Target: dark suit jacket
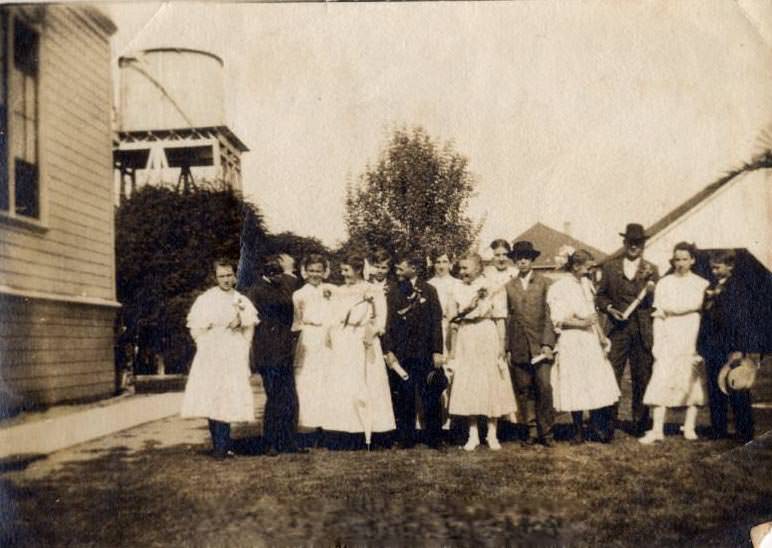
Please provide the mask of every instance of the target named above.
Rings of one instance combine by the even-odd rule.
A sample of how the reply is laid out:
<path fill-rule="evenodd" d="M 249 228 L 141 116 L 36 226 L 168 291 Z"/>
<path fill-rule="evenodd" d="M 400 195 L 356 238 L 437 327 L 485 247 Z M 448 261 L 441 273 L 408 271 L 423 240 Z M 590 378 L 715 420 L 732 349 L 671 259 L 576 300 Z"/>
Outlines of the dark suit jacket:
<path fill-rule="evenodd" d="M 436 291 L 432 286 L 423 281 L 416 281 L 416 297 L 411 301 L 410 297 L 414 290 L 409 282 L 401 282 L 387 292 L 387 314 L 386 331 L 382 340 L 384 353 L 392 351 L 399 361 L 408 364 L 415 362 L 430 363 L 433 353 L 443 353 L 442 311 Z"/>
<path fill-rule="evenodd" d="M 735 276 L 730 276 L 719 293 L 713 296 L 707 294 L 704 303 L 697 344 L 698 352 L 707 360 L 723 362 L 731 352 L 764 353 L 770 350 L 764 339 L 765 335 L 764 330 L 759 328 L 754 308 L 757 303 L 749 288 L 744 286 Z M 709 290 L 715 289 L 716 285 L 712 283 Z"/>
<path fill-rule="evenodd" d="M 514 278 L 505 285 L 508 306 L 507 329 L 507 348 L 511 354 L 512 363 L 528 363 L 531 358 L 541 353 L 541 346 L 554 346 L 556 337 L 553 325 L 550 318 L 549 309 L 546 299 L 547 290 L 551 281 L 533 271 L 526 290 L 523 290 L 520 278 Z"/>
<path fill-rule="evenodd" d="M 622 313 L 634 301 L 647 282 L 643 275 L 644 265 L 648 265 L 653 273 L 650 279 L 656 283 L 659 278 L 657 267 L 648 261 L 641 259 L 635 278 L 631 281 L 624 276 L 623 258 L 617 258 L 605 264 L 602 269 L 602 275 L 596 295 L 596 304 L 601 311 L 605 312 L 610 304 Z M 626 322 L 618 322 L 609 316 L 612 334 L 617 329 L 623 328 L 627 323 L 637 321 L 645 346 L 651 349 L 653 342 L 652 319 L 651 314 L 653 310 L 653 293 L 649 293 L 631 316 Z"/>
<path fill-rule="evenodd" d="M 291 329 L 293 318 L 293 309 L 291 286 L 283 280 L 277 285 L 271 284 L 260 278 L 246 292 L 246 296 L 251 300 L 258 312 L 259 322 L 255 329 L 252 348 L 252 361 L 253 369 L 276 366 L 291 366 L 296 338 Z"/>

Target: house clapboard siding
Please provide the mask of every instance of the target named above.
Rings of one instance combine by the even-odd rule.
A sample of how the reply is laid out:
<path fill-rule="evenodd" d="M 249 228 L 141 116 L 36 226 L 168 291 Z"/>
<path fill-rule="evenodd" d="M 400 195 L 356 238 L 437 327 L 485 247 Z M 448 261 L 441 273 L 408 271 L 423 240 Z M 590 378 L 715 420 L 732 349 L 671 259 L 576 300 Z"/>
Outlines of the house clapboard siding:
<path fill-rule="evenodd" d="M 110 36 L 115 30 L 111 22 L 95 9 L 80 5 L 3 8 L 10 18 L 18 17 L 30 19 L 39 34 L 38 91 L 38 161 L 41 213 L 39 222 L 0 218 L 0 372 L 6 387 L 30 404 L 48 404 L 62 401 L 100 398 L 115 392 L 115 372 L 113 346 L 115 316 L 119 305 L 115 301 L 115 270 L 111 116 L 112 101 Z M 8 139 L 18 138 L 11 132 Z"/>

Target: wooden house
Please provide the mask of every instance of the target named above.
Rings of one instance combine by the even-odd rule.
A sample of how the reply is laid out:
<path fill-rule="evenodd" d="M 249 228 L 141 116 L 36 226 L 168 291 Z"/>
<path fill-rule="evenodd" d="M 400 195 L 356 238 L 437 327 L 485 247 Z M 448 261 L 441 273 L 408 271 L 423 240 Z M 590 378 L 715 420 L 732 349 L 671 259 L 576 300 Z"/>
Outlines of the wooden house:
<path fill-rule="evenodd" d="M 115 392 L 114 323 L 119 305 L 116 301 L 111 122 L 112 88 L 110 38 L 117 28 L 99 9 L 82 4 L 63 5 L 17 5 L 0 7 L 0 194 L 0 398 L 19 400 L 23 406 L 50 404 L 63 401 L 94 399 L 111 395 Z"/>

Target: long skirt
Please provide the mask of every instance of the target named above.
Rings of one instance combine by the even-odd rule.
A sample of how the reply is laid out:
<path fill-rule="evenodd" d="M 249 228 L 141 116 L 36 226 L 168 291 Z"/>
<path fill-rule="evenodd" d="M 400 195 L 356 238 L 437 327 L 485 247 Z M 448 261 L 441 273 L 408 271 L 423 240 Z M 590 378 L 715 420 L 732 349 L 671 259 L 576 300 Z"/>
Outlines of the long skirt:
<path fill-rule="evenodd" d="M 596 334 L 592 330 L 572 329 L 563 329 L 557 343 L 558 357 L 552 368 L 551 379 L 553 390 L 553 405 L 557 411 L 577 411 L 597 409 L 611 405 L 618 401 L 620 394 L 612 366 L 605 355 Z"/>
<path fill-rule="evenodd" d="M 299 408 L 298 427 L 315 428 L 323 426 L 325 409 L 327 405 L 327 401 L 331 396 L 327 390 L 327 378 L 329 370 L 331 349 L 325 344 L 326 332 L 324 327 L 307 325 L 303 328 L 297 344 L 294 363 L 296 388 Z"/>
<path fill-rule="evenodd" d="M 326 380 L 322 427 L 326 430 L 351 433 L 386 432 L 396 428 L 386 367 L 379 341 L 375 338 L 370 348 L 363 344 L 364 328 L 348 326 L 335 328 L 331 331 L 332 346 L 331 361 Z"/>
<path fill-rule="evenodd" d="M 180 414 L 184 417 L 203 417 L 225 422 L 246 422 L 255 420 L 254 397 L 250 383 L 249 354 L 250 343 L 241 335 L 226 329 L 217 329 L 200 336 L 197 342 L 197 351 L 187 381 Z"/>
<path fill-rule="evenodd" d="M 705 366 L 695 349 L 695 344 L 700 318 L 697 313 L 683 316 L 669 317 L 665 320 L 657 319 L 654 323 L 654 346 L 652 350 L 655 359 L 651 378 L 644 395 L 644 404 L 672 407 L 691 405 L 702 405 L 706 404 L 707 380 Z"/>
<path fill-rule="evenodd" d="M 513 391 L 508 367 L 499 365 L 499 342 L 495 323 L 491 320 L 485 319 L 473 322 L 462 323 L 457 334 L 455 356 L 453 363 L 454 373 L 450 395 L 449 414 L 454 415 L 468 416 L 479 415 L 490 417 L 501 417 L 515 412 L 517 407 Z"/>

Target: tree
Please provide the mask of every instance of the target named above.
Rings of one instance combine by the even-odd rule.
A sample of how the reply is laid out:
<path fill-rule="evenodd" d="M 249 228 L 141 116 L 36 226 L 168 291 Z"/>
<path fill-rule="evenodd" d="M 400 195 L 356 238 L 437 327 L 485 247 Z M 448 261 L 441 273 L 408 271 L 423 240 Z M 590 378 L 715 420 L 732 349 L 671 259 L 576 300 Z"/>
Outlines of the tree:
<path fill-rule="evenodd" d="M 211 275 L 213 259 L 223 256 L 236 260 L 239 256 L 242 222 L 245 217 L 250 223 L 251 246 L 259 253 L 265 244 L 266 234 L 260 212 L 228 187 L 212 184 L 198 186 L 188 192 L 178 192 L 169 188 L 146 186 L 137 191 L 116 210 L 116 262 L 118 299 L 123 305 L 121 312 L 122 339 L 138 349 L 138 371 L 155 371 L 155 362 L 160 355 L 168 371 L 186 371 L 195 350 L 185 325 L 186 316 L 195 297 L 214 283 Z"/>
<path fill-rule="evenodd" d="M 479 233 L 481 226 L 467 216 L 466 211 L 474 190 L 474 180 L 468 170 L 468 159 L 455 151 L 451 143 L 441 146 L 419 126 L 410 131 L 403 129 L 396 130 L 375 167 L 368 166 L 357 182 L 348 186 L 346 197 L 346 223 L 349 235 L 347 246 L 366 248 L 381 246 L 392 252 L 409 249 L 428 254 L 433 248 L 442 246 L 457 254 L 467 251 Z"/>

